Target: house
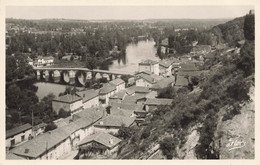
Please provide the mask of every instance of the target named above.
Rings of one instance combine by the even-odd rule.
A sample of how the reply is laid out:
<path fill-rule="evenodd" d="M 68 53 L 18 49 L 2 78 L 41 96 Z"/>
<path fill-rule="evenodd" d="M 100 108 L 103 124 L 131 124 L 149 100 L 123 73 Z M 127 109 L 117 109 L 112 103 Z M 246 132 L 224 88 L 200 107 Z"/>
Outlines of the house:
<path fill-rule="evenodd" d="M 209 45 L 195 45 L 197 46 L 193 47 L 190 53 L 193 54 L 205 54 L 210 53 L 211 49 L 211 46 Z"/>
<path fill-rule="evenodd" d="M 126 88 L 133 91 L 137 94 L 146 94 L 146 95 L 150 92 L 149 87 L 136 86 L 132 86 L 128 88 Z"/>
<path fill-rule="evenodd" d="M 77 148 L 80 141 L 86 137 L 94 133 L 93 124 L 102 118 L 103 113 L 101 109 L 96 108 L 94 109 L 90 108 L 82 111 L 77 114 L 73 115 L 78 116 L 68 122 L 69 123 L 56 129 L 40 135 L 31 140 L 24 143 L 11 150 L 10 152 L 16 155 L 25 159 L 34 159 L 39 160 L 43 159 L 52 160 L 60 159 L 63 156 L 69 153 Z"/>
<path fill-rule="evenodd" d="M 31 124 L 27 124 L 29 123 L 22 125 L 11 129 L 6 131 L 6 147 L 8 148 L 13 147 L 18 144 L 22 142 L 24 142 L 30 140 L 32 137 L 32 128 Z"/>
<path fill-rule="evenodd" d="M 60 59 L 70 61 L 72 56 L 73 55 L 66 55 L 64 56 Z"/>
<path fill-rule="evenodd" d="M 93 89 L 89 89 L 91 90 L 87 90 L 76 92 L 76 95 L 82 98 L 83 107 L 84 109 L 88 108 L 95 107 L 99 106 L 99 92 Z"/>
<path fill-rule="evenodd" d="M 162 79 L 163 78 L 155 74 L 148 75 L 143 73 L 136 75 L 136 86 L 146 87 L 150 87 L 158 81 Z"/>
<path fill-rule="evenodd" d="M 145 105 L 130 103 L 118 103 L 112 102 L 108 104 L 110 105 L 109 106 L 113 109 L 118 109 L 131 110 L 135 112 L 140 111 L 142 111 L 144 106 Z"/>
<path fill-rule="evenodd" d="M 6 155 L 6 160 L 25 160 L 25 159 L 10 152 L 7 152 Z"/>
<path fill-rule="evenodd" d="M 39 57 L 35 59 L 34 64 L 34 66 L 38 67 L 45 66 L 49 66 L 54 64 L 54 58 L 52 56 L 48 56 L 44 57 L 40 56 Z"/>
<path fill-rule="evenodd" d="M 106 83 L 106 85 L 105 83 L 101 89 L 100 88 L 99 95 L 99 99 L 102 105 L 104 106 L 108 104 L 109 100 L 110 97 L 116 93 L 116 89 L 117 91 L 116 85 L 110 84 L 111 83 Z"/>
<path fill-rule="evenodd" d="M 187 76 L 183 76 L 177 75 L 176 79 L 175 84 L 174 86 L 178 88 L 185 86 L 188 86 L 189 80 L 188 82 L 188 78 L 185 77 Z"/>
<path fill-rule="evenodd" d="M 109 82 L 111 84 L 115 85 L 116 87 L 116 92 L 117 92 L 121 91 L 125 89 L 125 81 L 119 78 L 115 79 Z"/>
<path fill-rule="evenodd" d="M 37 136 L 43 133 L 45 129 L 45 127 L 48 125 L 45 123 L 41 123 L 33 127 L 33 131 L 35 136 Z"/>
<path fill-rule="evenodd" d="M 180 65 L 180 69 L 179 67 L 178 71 L 196 71 L 200 70 L 196 67 L 195 63 L 191 62 L 185 62 L 187 63 L 181 63 Z"/>
<path fill-rule="evenodd" d="M 171 61 L 170 61 L 163 60 L 159 62 L 160 75 L 161 75 L 165 77 L 171 76 L 172 74 L 172 65 Z"/>
<path fill-rule="evenodd" d="M 145 71 L 149 71 L 153 73 L 154 74 L 159 75 L 159 62 L 148 59 L 149 60 L 142 61 L 144 62 L 139 63 L 139 72 Z"/>
<path fill-rule="evenodd" d="M 70 134 L 69 132 L 68 134 L 68 130 L 62 128 L 58 128 L 56 129 L 40 135 L 31 140 L 24 143 L 15 148 L 10 151 L 11 152 L 16 155 L 25 159 L 27 159 L 42 160 L 40 159 L 53 160 L 57 159 L 62 155 L 70 153 L 72 149 L 71 143 L 69 138 Z"/>
<path fill-rule="evenodd" d="M 130 117 L 126 116 L 126 117 L 119 115 L 108 115 L 108 116 L 103 118 L 100 120 L 95 124 L 94 123 L 94 128 L 95 132 L 100 132 L 111 133 L 115 134 L 119 132 L 118 131 L 122 126 L 125 127 L 129 127 L 133 125 L 134 125 L 135 120 L 135 116 L 134 115 Z"/>
<path fill-rule="evenodd" d="M 117 93 L 116 93 L 112 96 L 109 98 L 109 102 L 120 102 L 124 99 L 127 94 L 126 90 L 122 90 L 124 91 L 121 91 Z"/>
<path fill-rule="evenodd" d="M 160 89 L 165 88 L 170 86 L 173 87 L 175 82 L 175 77 L 171 76 L 172 77 L 161 79 L 163 80 L 160 80 L 152 86 L 149 88 L 153 91 L 158 91 Z"/>
<path fill-rule="evenodd" d="M 153 99 L 148 98 L 145 103 L 145 110 L 148 111 L 155 108 L 160 105 L 168 106 L 173 104 L 172 103 L 173 99 L 156 98 Z"/>
<path fill-rule="evenodd" d="M 146 100 L 146 95 L 144 94 L 136 94 L 133 96 L 125 96 L 125 97 L 122 101 L 122 103 L 128 103 L 137 104 L 141 104 L 145 102 Z"/>
<path fill-rule="evenodd" d="M 33 61 L 28 55 L 28 59 L 27 60 L 29 65 L 33 66 Z"/>
<path fill-rule="evenodd" d="M 62 109 L 68 112 L 71 112 L 72 114 L 82 110 L 83 108 L 82 98 L 76 95 L 66 94 L 67 95 L 59 96 L 59 97 L 52 100 L 52 105 L 53 111 L 54 111 L 58 114 L 60 110 L 61 109 Z"/>
<path fill-rule="evenodd" d="M 91 150 L 91 147 L 94 146 L 102 146 L 97 148 L 101 149 L 98 152 L 98 154 L 104 155 L 112 155 L 117 153 L 119 145 L 121 141 L 120 139 L 114 136 L 107 133 L 100 132 L 92 135 L 88 136 L 82 140 L 79 144 L 79 149 L 84 152 L 88 151 L 95 152 L 96 155 L 97 153 L 96 154 L 95 150 Z"/>

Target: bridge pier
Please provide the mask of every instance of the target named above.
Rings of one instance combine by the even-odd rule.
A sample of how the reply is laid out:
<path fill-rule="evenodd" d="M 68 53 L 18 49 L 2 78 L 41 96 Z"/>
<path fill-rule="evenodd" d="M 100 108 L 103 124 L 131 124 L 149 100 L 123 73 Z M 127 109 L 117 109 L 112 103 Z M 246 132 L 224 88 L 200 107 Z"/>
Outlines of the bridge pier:
<path fill-rule="evenodd" d="M 61 74 L 60 71 L 56 70 L 53 72 L 53 79 L 55 83 L 59 83 L 60 81 Z"/>
<path fill-rule="evenodd" d="M 41 76 L 41 71 L 39 70 L 36 71 L 37 80 L 40 80 Z"/>
<path fill-rule="evenodd" d="M 113 73 L 111 76 L 111 80 L 117 79 L 116 78 L 116 77 Z"/>
<path fill-rule="evenodd" d="M 73 85 L 74 83 L 75 85 L 75 71 L 70 70 L 69 73 L 69 84 Z"/>
<path fill-rule="evenodd" d="M 43 73 L 45 81 L 49 81 L 49 71 L 47 70 L 46 69 Z"/>
<path fill-rule="evenodd" d="M 102 75 L 103 78 L 106 78 L 109 82 L 110 80 L 110 76 L 109 75 L 105 73 L 105 74 Z"/>
<path fill-rule="evenodd" d="M 86 72 L 86 79 L 92 79 L 92 72 Z"/>

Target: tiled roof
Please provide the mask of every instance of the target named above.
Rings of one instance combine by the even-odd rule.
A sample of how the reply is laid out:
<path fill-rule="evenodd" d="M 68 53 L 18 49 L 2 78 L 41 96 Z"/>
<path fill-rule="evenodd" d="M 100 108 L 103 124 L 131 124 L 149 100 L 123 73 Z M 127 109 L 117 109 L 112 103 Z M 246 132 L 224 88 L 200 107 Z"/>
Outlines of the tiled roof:
<path fill-rule="evenodd" d="M 127 96 L 129 95 L 125 96 L 125 97 L 123 101 L 121 102 L 124 103 L 133 103 L 133 104 L 137 103 L 138 100 L 142 99 L 146 99 L 146 95 L 144 94 L 136 94 L 133 96 Z"/>
<path fill-rule="evenodd" d="M 48 125 L 45 123 L 41 123 L 39 124 L 35 126 L 34 125 L 34 129 L 36 129 L 36 130 L 40 128 L 42 128 Z"/>
<path fill-rule="evenodd" d="M 96 126 L 101 127 L 105 126 L 116 127 L 120 127 L 124 125 L 125 127 L 129 127 L 130 126 L 134 123 L 135 119 L 135 117 L 126 117 L 115 115 L 110 115 L 102 119 L 93 126 Z"/>
<path fill-rule="evenodd" d="M 141 65 L 150 65 L 153 64 L 151 65 L 158 64 L 158 63 L 159 62 L 155 61 L 149 59 L 144 61 L 143 61 L 138 64 Z"/>
<path fill-rule="evenodd" d="M 170 84 L 175 82 L 175 77 L 168 77 L 170 78 L 165 78 L 159 81 L 150 88 L 151 89 L 155 89 L 155 90 L 168 87 Z"/>
<path fill-rule="evenodd" d="M 142 71 L 137 73 L 134 75 L 145 74 L 149 75 L 154 74 L 152 72 L 148 71 Z"/>
<path fill-rule="evenodd" d="M 88 136 L 81 141 L 79 142 L 79 146 L 86 144 L 87 144 L 94 141 L 103 145 L 109 148 L 112 148 L 120 143 L 121 141 L 120 139 L 107 133 L 100 132 L 89 136 Z"/>
<path fill-rule="evenodd" d="M 106 94 L 111 92 L 115 90 L 116 90 L 116 86 L 109 83 L 105 83 L 107 84 L 104 84 L 102 88 L 100 89 L 99 93 L 102 94 Z"/>
<path fill-rule="evenodd" d="M 167 99 L 157 98 L 151 99 L 153 98 L 148 98 L 146 102 L 144 103 L 147 105 L 171 105 L 173 100 L 174 99 Z"/>
<path fill-rule="evenodd" d="M 188 79 L 184 77 L 186 76 L 181 76 L 177 75 L 176 82 L 175 81 L 175 86 L 187 86 L 188 84 Z"/>
<path fill-rule="evenodd" d="M 120 103 L 112 102 L 108 104 L 113 108 L 120 109 L 130 110 L 137 111 L 143 110 L 144 105 L 135 104 L 131 103 Z"/>
<path fill-rule="evenodd" d="M 69 121 L 70 117 L 69 117 L 65 119 L 68 123 L 52 131 L 43 134 L 38 136 L 33 139 L 22 144 L 11 150 L 12 153 L 23 156 L 35 158 L 39 157 L 39 156 L 45 152 L 45 151 L 50 149 L 64 140 L 68 137 L 74 132 L 82 128 L 84 128 L 90 125 L 95 122 L 101 118 L 103 113 L 101 110 L 99 111 L 93 108 L 89 108 L 78 113 L 74 115 L 76 116 L 77 115 L 81 117 L 76 117 L 75 120 Z"/>
<path fill-rule="evenodd" d="M 14 154 L 9 152 L 10 153 L 6 153 L 6 160 L 25 160 L 25 159 Z"/>
<path fill-rule="evenodd" d="M 89 89 L 91 90 L 87 90 L 76 92 L 76 94 L 82 98 L 83 103 L 92 99 L 96 97 L 98 97 L 99 93 L 99 92 L 93 89 Z"/>
<path fill-rule="evenodd" d="M 110 110 L 111 115 L 114 115 L 126 117 L 131 117 L 134 113 L 134 111 L 121 109 L 111 108 L 111 112 Z"/>
<path fill-rule="evenodd" d="M 35 137 L 35 138 L 20 145 L 9 151 L 19 156 L 24 156 L 34 158 L 36 158 L 43 154 L 45 152 L 64 140 L 65 139 L 70 135 L 67 131 L 66 129 L 62 129 L 62 127 L 54 130 L 40 135 Z"/>
<path fill-rule="evenodd" d="M 67 103 L 72 103 L 77 101 L 82 100 L 82 98 L 76 95 L 73 95 L 67 94 L 62 96 L 61 96 L 55 99 L 53 99 L 53 101 L 57 101 Z"/>
<path fill-rule="evenodd" d="M 136 79 L 141 79 L 142 78 L 149 82 L 153 84 L 154 83 L 155 83 L 163 78 L 159 76 L 154 74 L 150 75 L 145 74 L 141 73 L 143 74 L 138 74 L 136 77 Z"/>
<path fill-rule="evenodd" d="M 130 86 L 132 87 L 126 88 L 134 91 L 136 92 L 134 93 L 149 93 L 150 92 L 148 87 L 134 86 Z"/>
<path fill-rule="evenodd" d="M 27 123 L 27 124 L 22 125 L 6 131 L 6 139 L 10 137 L 18 134 L 24 131 L 26 131 L 32 128 L 31 124 Z"/>
<path fill-rule="evenodd" d="M 135 91 L 130 89 L 131 88 L 126 88 L 125 90 L 128 95 L 131 95 L 135 93 Z"/>
<path fill-rule="evenodd" d="M 178 70 L 178 75 L 183 76 L 198 76 L 203 72 L 199 71 L 184 71 L 180 70 L 179 72 Z"/>
<path fill-rule="evenodd" d="M 182 63 L 180 64 L 181 68 L 180 67 L 179 71 L 195 71 L 199 70 L 195 65 L 195 63 L 187 62 L 189 63 Z"/>
<path fill-rule="evenodd" d="M 164 61 L 160 61 L 159 64 L 161 66 L 166 67 L 164 68 L 169 68 L 171 66 L 172 62 L 170 61 L 162 60 Z"/>
<path fill-rule="evenodd" d="M 111 98 L 117 99 L 121 99 L 121 101 L 124 97 L 126 93 L 126 91 L 124 90 L 122 91 L 121 91 L 117 93 L 110 97 Z"/>
<path fill-rule="evenodd" d="M 116 79 L 115 79 L 109 82 L 110 83 L 111 83 L 117 86 L 121 84 L 125 83 L 122 79 L 118 78 Z"/>

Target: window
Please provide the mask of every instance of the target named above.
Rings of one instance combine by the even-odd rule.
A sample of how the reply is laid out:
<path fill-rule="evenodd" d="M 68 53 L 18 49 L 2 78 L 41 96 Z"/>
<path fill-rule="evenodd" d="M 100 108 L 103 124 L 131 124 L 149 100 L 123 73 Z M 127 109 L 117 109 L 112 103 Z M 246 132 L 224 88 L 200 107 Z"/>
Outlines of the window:
<path fill-rule="evenodd" d="M 24 141 L 25 139 L 25 135 L 21 136 L 21 141 Z"/>
<path fill-rule="evenodd" d="M 11 140 L 11 146 L 14 146 L 15 144 L 15 139 Z"/>

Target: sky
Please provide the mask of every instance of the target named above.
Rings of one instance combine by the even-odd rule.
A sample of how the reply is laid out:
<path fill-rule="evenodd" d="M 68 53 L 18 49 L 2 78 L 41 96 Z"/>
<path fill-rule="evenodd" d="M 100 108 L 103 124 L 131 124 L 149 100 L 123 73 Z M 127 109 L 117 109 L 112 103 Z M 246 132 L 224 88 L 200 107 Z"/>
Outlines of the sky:
<path fill-rule="evenodd" d="M 29 19 L 38 19 L 53 18 L 76 19 L 86 20 L 111 19 L 121 19 L 125 20 L 130 19 L 135 19 L 139 20 L 146 19 L 178 19 L 182 18 L 197 19 L 204 19 L 227 18 L 233 18 L 243 16 L 247 14 L 249 10 L 254 8 L 254 6 L 6 6 L 6 18 Z"/>

